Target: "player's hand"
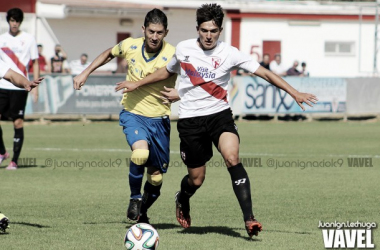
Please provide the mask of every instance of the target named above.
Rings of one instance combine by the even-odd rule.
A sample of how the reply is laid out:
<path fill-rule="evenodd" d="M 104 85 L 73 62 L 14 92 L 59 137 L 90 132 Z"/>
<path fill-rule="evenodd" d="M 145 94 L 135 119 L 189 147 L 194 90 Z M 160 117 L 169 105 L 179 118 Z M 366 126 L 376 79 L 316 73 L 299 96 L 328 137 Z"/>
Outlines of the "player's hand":
<path fill-rule="evenodd" d="M 38 79 L 33 81 L 29 81 L 28 84 L 27 84 L 24 86 L 25 90 L 29 92 L 33 89 L 37 87 L 42 81 L 45 78 L 41 77 L 39 78 Z M 38 93 L 37 94 L 38 96 Z"/>
<path fill-rule="evenodd" d="M 306 103 L 308 106 L 313 107 L 312 103 L 316 104 L 318 100 L 316 96 L 312 94 L 307 93 L 303 93 L 299 92 L 294 96 L 294 98 L 297 103 L 301 108 L 304 112 L 305 110 L 303 103 Z"/>
<path fill-rule="evenodd" d="M 124 89 L 122 93 L 124 94 L 128 92 L 131 92 L 138 88 L 139 86 L 136 82 L 126 81 L 122 81 L 124 82 L 119 82 L 115 85 L 117 85 L 115 89 L 115 91 L 120 91 L 118 90 Z"/>
<path fill-rule="evenodd" d="M 73 78 L 73 86 L 75 90 L 80 90 L 81 88 L 85 83 L 87 79 L 87 76 L 82 73 L 78 75 Z"/>
<path fill-rule="evenodd" d="M 162 94 L 161 99 L 162 99 L 164 104 L 174 103 L 175 102 L 180 100 L 180 98 L 177 89 L 173 88 L 168 88 L 164 86 L 164 91 L 160 91 Z"/>

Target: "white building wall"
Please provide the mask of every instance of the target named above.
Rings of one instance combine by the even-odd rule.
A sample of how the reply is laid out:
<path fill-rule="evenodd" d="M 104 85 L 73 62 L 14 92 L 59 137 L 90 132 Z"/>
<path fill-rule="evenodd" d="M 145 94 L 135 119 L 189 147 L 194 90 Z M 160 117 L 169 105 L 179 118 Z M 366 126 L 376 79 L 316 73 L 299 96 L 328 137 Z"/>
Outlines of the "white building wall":
<path fill-rule="evenodd" d="M 374 46 L 374 23 L 363 22 L 361 26 L 361 46 L 359 49 L 359 23 L 351 21 L 321 21 L 319 25 L 303 26 L 305 25 L 290 25 L 288 21 L 283 19 L 279 20 L 258 19 L 244 18 L 241 24 L 241 32 L 240 49 L 249 54 L 253 44 L 259 46 L 256 50 L 261 56 L 262 52 L 263 41 L 281 41 L 281 48 L 282 60 L 286 67 L 290 68 L 295 60 L 307 63 L 311 76 L 347 77 L 362 76 L 367 76 L 372 74 Z M 355 46 L 355 53 L 352 55 L 326 55 L 325 50 L 325 41 L 342 42 L 354 42 Z M 359 67 L 359 57 L 361 62 Z"/>
<path fill-rule="evenodd" d="M 142 27 L 144 21 L 145 15 L 140 15 L 129 18 L 134 22 L 129 26 L 121 26 L 120 21 L 123 17 L 85 17 L 69 16 L 63 19 L 46 19 L 49 25 L 55 34 L 57 41 L 53 40 L 41 21 L 38 25 L 38 29 L 37 42 L 44 45 L 44 54 L 47 58 L 51 58 L 54 53 L 54 46 L 56 42 L 60 43 L 68 55 L 68 61 L 79 59 L 81 53 L 87 53 L 89 56 L 89 61 L 91 61 L 104 50 L 117 44 L 117 33 L 130 33 L 132 37 L 139 37 L 143 36 Z M 168 18 L 168 25 L 169 33 L 165 40 L 174 45 L 183 40 L 197 37 L 195 15 L 195 10 L 169 10 L 165 12 Z M 110 68 L 116 68 L 116 59 L 109 63 Z"/>

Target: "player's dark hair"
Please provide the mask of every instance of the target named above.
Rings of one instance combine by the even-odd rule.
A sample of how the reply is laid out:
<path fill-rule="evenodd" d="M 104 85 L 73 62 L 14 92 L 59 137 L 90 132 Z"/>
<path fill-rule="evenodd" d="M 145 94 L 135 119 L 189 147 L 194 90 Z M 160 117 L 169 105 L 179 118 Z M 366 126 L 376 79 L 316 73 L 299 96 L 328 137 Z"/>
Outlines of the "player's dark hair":
<path fill-rule="evenodd" d="M 167 17 L 164 12 L 156 8 L 147 13 L 144 21 L 144 25 L 145 27 L 149 26 L 150 23 L 155 24 L 161 24 L 163 25 L 165 30 L 167 30 L 167 24 L 168 26 Z"/>
<path fill-rule="evenodd" d="M 9 24 L 10 19 L 12 18 L 18 22 L 22 23 L 24 17 L 23 12 L 21 9 L 17 8 L 13 8 L 9 10 L 8 9 L 6 19 Z"/>
<path fill-rule="evenodd" d="M 201 5 L 201 7 L 197 9 L 196 15 L 196 19 L 198 27 L 204 22 L 213 21 L 220 29 L 222 26 L 224 15 L 223 10 L 221 6 L 214 3 L 212 4 L 205 4 Z"/>

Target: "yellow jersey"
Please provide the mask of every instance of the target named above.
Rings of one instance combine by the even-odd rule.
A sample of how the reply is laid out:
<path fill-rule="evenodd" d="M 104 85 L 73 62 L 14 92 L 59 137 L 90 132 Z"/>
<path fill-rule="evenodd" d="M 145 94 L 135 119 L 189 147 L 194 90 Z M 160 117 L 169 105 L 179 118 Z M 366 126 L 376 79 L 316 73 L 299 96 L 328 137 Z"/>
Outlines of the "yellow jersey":
<path fill-rule="evenodd" d="M 126 81 L 137 81 L 156 71 L 158 69 L 166 66 L 175 52 L 175 47 L 164 41 L 161 50 L 155 53 L 146 53 L 145 48 L 144 37 L 139 38 L 128 38 L 122 41 L 117 45 L 112 48 L 112 55 L 126 59 L 128 64 L 128 71 L 126 77 Z M 131 92 L 124 94 L 121 103 L 128 112 L 148 117 L 156 117 L 170 115 L 170 105 L 161 103 L 164 101 L 159 97 L 163 95 L 159 92 L 164 90 L 164 86 L 172 88 L 175 88 L 176 74 L 165 80 L 143 86 Z"/>

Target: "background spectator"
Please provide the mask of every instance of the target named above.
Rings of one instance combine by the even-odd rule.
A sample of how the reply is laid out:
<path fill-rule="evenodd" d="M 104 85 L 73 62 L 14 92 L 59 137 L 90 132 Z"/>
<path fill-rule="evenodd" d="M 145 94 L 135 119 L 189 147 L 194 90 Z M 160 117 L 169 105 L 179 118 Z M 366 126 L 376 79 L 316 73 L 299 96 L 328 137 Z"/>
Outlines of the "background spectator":
<path fill-rule="evenodd" d="M 260 61 L 260 65 L 265 68 L 269 70 L 270 70 L 270 55 L 266 53 L 266 54 L 263 55 L 263 59 L 261 63 Z"/>
<path fill-rule="evenodd" d="M 299 64 L 299 62 L 298 61 L 294 61 L 293 66 L 291 68 L 290 67 L 286 73 L 289 76 L 300 76 L 301 74 L 301 73 L 297 68 Z"/>
<path fill-rule="evenodd" d="M 286 69 L 282 63 L 281 62 L 281 55 L 276 53 L 275 58 L 270 64 L 270 70 L 276 74 L 280 76 L 286 76 Z"/>
<path fill-rule="evenodd" d="M 301 64 L 302 69 L 301 72 L 302 76 L 309 77 L 309 73 L 306 68 L 306 64 L 307 63 L 303 62 Z"/>
<path fill-rule="evenodd" d="M 88 55 L 84 53 L 82 55 L 81 53 L 80 59 L 71 61 L 69 65 L 70 67 L 71 74 L 76 75 L 80 74 L 82 71 L 90 65 L 90 62 L 86 61 L 88 60 Z"/>
<path fill-rule="evenodd" d="M 68 71 L 64 64 L 67 58 L 67 56 L 66 52 L 62 49 L 61 45 L 57 44 L 55 47 L 55 54 L 51 59 L 51 73 L 68 73 Z"/>
<path fill-rule="evenodd" d="M 40 44 L 37 45 L 39 57 L 38 60 L 40 72 L 40 74 L 45 74 L 49 72 L 49 68 L 47 64 L 47 62 L 45 56 L 42 55 L 43 46 Z M 31 73 L 33 73 L 33 65 L 32 61 L 30 61 L 29 66 L 28 72 Z"/>

